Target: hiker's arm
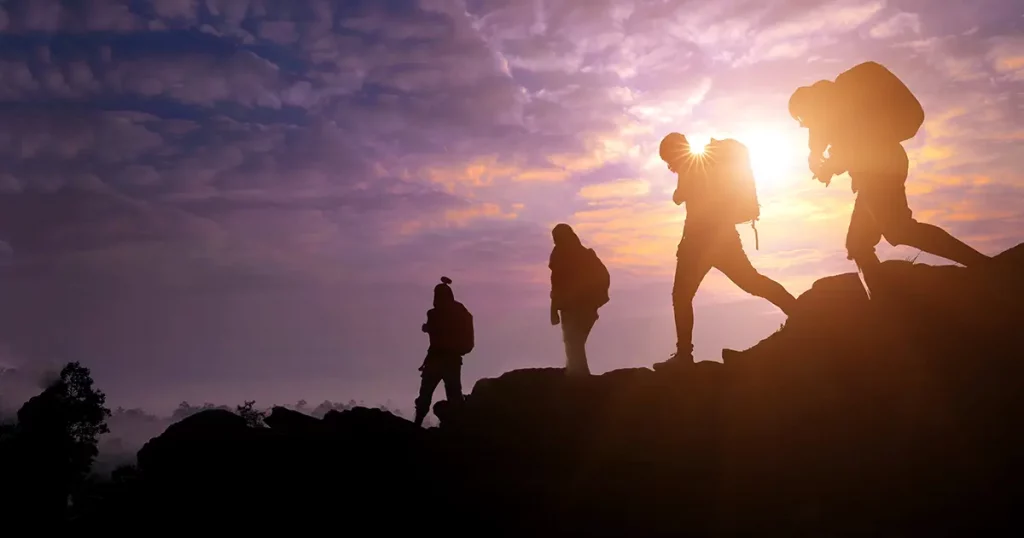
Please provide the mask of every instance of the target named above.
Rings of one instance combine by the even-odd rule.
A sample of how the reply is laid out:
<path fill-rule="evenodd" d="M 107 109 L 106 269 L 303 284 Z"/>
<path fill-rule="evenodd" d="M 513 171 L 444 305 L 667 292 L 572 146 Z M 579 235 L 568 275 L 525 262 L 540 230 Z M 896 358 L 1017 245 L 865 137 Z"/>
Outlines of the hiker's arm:
<path fill-rule="evenodd" d="M 550 321 L 552 325 L 557 325 L 560 323 L 560 319 L 558 305 L 556 302 L 554 290 L 552 290 L 549 314 Z"/>
<path fill-rule="evenodd" d="M 432 311 L 432 310 L 427 312 L 427 322 L 423 324 L 421 330 L 425 333 L 429 333 L 431 325 Z"/>
<path fill-rule="evenodd" d="M 814 178 L 828 185 L 833 175 L 843 172 L 835 172 L 834 169 L 837 163 L 834 159 L 825 159 L 824 155 L 825 151 L 829 149 L 830 143 L 826 130 L 820 127 L 808 128 L 808 146 L 809 150 L 808 161 L 808 166 Z"/>
<path fill-rule="evenodd" d="M 559 308 L 561 300 L 561 290 L 562 284 L 559 274 L 552 269 L 551 276 L 550 307 L 552 312 L 556 312 Z"/>
<path fill-rule="evenodd" d="M 687 170 L 677 172 L 677 185 L 673 195 L 673 201 L 676 205 L 680 205 L 686 202 L 692 189 L 693 179 L 692 174 Z"/>
<path fill-rule="evenodd" d="M 824 152 L 828 149 L 830 142 L 824 129 L 818 128 L 808 128 L 808 134 L 809 162 L 816 162 L 823 159 Z"/>
<path fill-rule="evenodd" d="M 560 272 L 556 271 L 553 263 L 548 263 L 551 268 L 551 274 L 550 278 L 551 284 L 549 316 L 551 324 L 556 325 L 560 323 L 559 310 L 561 298 L 561 289 L 563 285 Z"/>

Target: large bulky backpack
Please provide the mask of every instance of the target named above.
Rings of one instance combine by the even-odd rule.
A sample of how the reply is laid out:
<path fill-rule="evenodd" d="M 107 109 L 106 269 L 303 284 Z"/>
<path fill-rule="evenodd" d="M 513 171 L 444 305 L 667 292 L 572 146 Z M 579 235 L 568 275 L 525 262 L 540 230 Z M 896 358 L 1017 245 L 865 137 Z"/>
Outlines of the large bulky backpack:
<path fill-rule="evenodd" d="M 756 183 L 748 151 L 745 145 L 732 139 L 712 140 L 705 152 L 705 157 L 708 161 L 710 187 L 719 203 L 721 211 L 728 213 L 723 218 L 732 224 L 750 223 L 755 232 L 755 241 L 757 236 L 756 223 L 760 216 L 760 206 L 757 194 Z"/>
<path fill-rule="evenodd" d="M 854 123 L 861 136 L 900 142 L 912 139 L 918 132 L 924 121 L 925 115 L 921 104 L 908 87 L 890 70 L 878 63 L 868 60 L 851 68 L 837 76 L 835 80 L 835 89 L 841 97 L 841 106 L 846 112 L 846 117 Z"/>
<path fill-rule="evenodd" d="M 474 349 L 475 343 L 475 339 L 473 317 L 469 311 L 462 303 L 456 302 L 456 307 L 454 313 L 454 339 L 455 351 L 460 355 L 465 355 L 469 353 Z"/>

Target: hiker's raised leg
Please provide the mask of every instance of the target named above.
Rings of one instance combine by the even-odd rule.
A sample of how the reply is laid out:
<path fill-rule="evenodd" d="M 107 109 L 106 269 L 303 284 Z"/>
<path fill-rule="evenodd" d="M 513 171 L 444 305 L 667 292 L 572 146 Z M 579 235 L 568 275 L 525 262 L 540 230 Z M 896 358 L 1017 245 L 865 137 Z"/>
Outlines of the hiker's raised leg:
<path fill-rule="evenodd" d="M 905 245 L 968 266 L 983 264 L 990 258 L 964 243 L 939 227 L 915 220 L 909 207 L 903 182 L 892 181 L 885 178 L 877 181 L 863 195 L 868 208 L 886 241 L 894 246 Z"/>
<path fill-rule="evenodd" d="M 795 310 L 796 298 L 785 289 L 782 285 L 768 277 L 761 274 L 753 267 L 742 247 L 738 233 L 734 233 L 723 236 L 721 247 L 715 261 L 715 267 L 724 273 L 729 279 L 746 292 L 758 297 L 765 298 L 789 316 Z"/>
<path fill-rule="evenodd" d="M 672 300 L 677 338 L 677 351 L 676 358 L 693 360 L 693 346 L 692 341 L 694 318 L 692 301 L 701 283 L 712 266 L 712 257 L 715 247 L 714 242 L 717 238 L 713 236 L 703 237 L 691 235 L 682 239 L 677 250 L 677 262 L 672 293 Z"/>
<path fill-rule="evenodd" d="M 991 259 L 990 258 L 956 238 L 944 230 L 934 225 L 918 222 L 914 218 L 885 224 L 883 234 L 887 241 L 893 245 L 906 245 L 969 267 L 983 264 Z"/>

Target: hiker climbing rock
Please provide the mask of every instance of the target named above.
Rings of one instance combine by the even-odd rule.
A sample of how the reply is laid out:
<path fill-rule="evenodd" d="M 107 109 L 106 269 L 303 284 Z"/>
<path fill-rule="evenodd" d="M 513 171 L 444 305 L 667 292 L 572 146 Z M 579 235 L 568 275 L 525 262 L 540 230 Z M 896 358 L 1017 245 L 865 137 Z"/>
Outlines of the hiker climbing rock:
<path fill-rule="evenodd" d="M 677 186 L 672 199 L 678 205 L 685 203 L 687 212 L 683 235 L 677 250 L 677 262 L 672 294 L 677 340 L 676 353 L 654 367 L 693 363 L 692 337 L 694 320 L 692 301 L 703 279 L 712 268 L 717 268 L 742 289 L 750 294 L 767 299 L 788 315 L 792 312 L 796 299 L 780 284 L 758 272 L 752 265 L 743 249 L 736 225 L 747 222 L 754 223 L 760 216 L 755 184 L 747 147 L 733 139 L 713 140 L 700 153 L 692 153 L 686 136 L 672 132 L 661 141 L 660 157 L 677 176 Z"/>
<path fill-rule="evenodd" d="M 883 236 L 892 246 L 905 245 L 969 266 L 984 264 L 991 259 L 936 226 L 919 222 L 913 218 L 906 196 L 905 183 L 908 176 L 909 160 L 901 143 L 915 137 L 924 120 L 924 112 L 918 100 L 897 76 L 880 64 L 868 61 L 857 65 L 842 73 L 833 81 L 824 80 L 796 89 L 789 101 L 789 114 L 808 130 L 810 153 L 808 163 L 815 178 L 828 185 L 833 176 L 848 172 L 851 178 L 851 188 L 857 195 L 848 231 L 846 245 L 849 259 L 853 260 L 862 272 L 869 289 L 878 285 L 875 270 L 880 264 L 874 249 Z"/>
<path fill-rule="evenodd" d="M 446 277 L 441 277 L 441 283 L 434 287 L 433 306 L 427 313 L 427 321 L 422 327 L 422 331 L 429 335 L 429 348 L 425 359 L 420 369 L 422 373 L 419 395 L 415 402 L 415 422 L 417 426 L 421 425 L 430 408 L 433 393 L 440 382 L 444 382 L 447 401 L 452 405 L 457 406 L 462 403 L 461 371 L 463 356 L 471 352 L 474 346 L 474 336 L 473 317 L 466 307 L 455 299 L 451 288 L 452 280 Z"/>
<path fill-rule="evenodd" d="M 566 356 L 566 374 L 586 376 L 590 374 L 585 347 L 587 339 L 598 318 L 598 309 L 609 301 L 610 276 L 606 268 L 593 249 L 585 247 L 573 229 L 566 223 L 555 225 L 552 231 L 554 246 L 550 256 L 549 267 L 551 271 L 551 303 L 550 314 L 552 326 L 561 323 Z"/>

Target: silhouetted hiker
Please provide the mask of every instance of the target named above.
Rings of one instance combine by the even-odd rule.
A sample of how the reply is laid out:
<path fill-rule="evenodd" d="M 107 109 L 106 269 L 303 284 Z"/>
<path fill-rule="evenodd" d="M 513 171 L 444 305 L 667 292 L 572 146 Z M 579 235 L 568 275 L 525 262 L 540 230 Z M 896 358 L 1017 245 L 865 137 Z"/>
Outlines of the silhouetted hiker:
<path fill-rule="evenodd" d="M 850 172 L 852 190 L 857 196 L 848 231 L 846 244 L 848 255 L 859 267 L 869 288 L 873 286 L 874 269 L 880 264 L 874 249 L 883 236 L 892 246 L 905 245 L 969 266 L 986 263 L 989 258 L 936 226 L 915 221 L 908 205 L 905 188 L 909 165 L 908 157 L 901 143 L 914 137 L 924 121 L 924 112 L 918 100 L 899 78 L 882 65 L 870 61 L 859 64 L 837 76 L 835 81 L 824 80 L 797 89 L 789 100 L 790 115 L 808 129 L 810 154 L 808 164 L 816 179 L 828 185 L 834 175 Z"/>
<path fill-rule="evenodd" d="M 678 133 L 671 133 L 662 140 L 659 151 L 662 159 L 679 178 L 672 200 L 678 205 L 685 203 L 687 212 L 683 235 L 677 250 L 677 262 L 672 294 L 677 336 L 677 350 L 669 359 L 654 366 L 693 363 L 692 337 L 694 320 L 692 301 L 703 279 L 712 268 L 717 268 L 742 289 L 750 294 L 767 299 L 788 315 L 797 301 L 783 286 L 758 272 L 751 264 L 743 249 L 736 224 L 757 221 L 760 214 L 747 147 L 732 139 L 718 140 L 712 139 L 701 154 L 692 154 L 686 136 Z"/>
<path fill-rule="evenodd" d="M 569 225 L 563 223 L 555 226 L 552 231 L 554 246 L 550 256 L 549 267 L 551 271 L 551 302 L 550 315 L 552 326 L 561 323 L 566 355 L 566 372 L 570 375 L 590 375 L 585 348 L 586 341 L 598 317 L 598 309 L 609 301 L 610 274 L 593 249 L 584 247 L 579 238 Z"/>
<path fill-rule="evenodd" d="M 422 331 L 429 335 L 430 345 L 425 359 L 420 369 L 422 373 L 419 395 L 415 402 L 416 411 L 415 422 L 419 426 L 429 411 L 433 393 L 439 383 L 444 381 L 447 401 L 455 407 L 463 402 L 461 383 L 461 370 L 463 356 L 471 352 L 474 346 L 474 336 L 473 317 L 463 304 L 455 300 L 451 287 L 452 280 L 446 277 L 441 277 L 441 283 L 434 287 L 433 307 L 427 313 L 427 321 L 422 327 Z"/>

